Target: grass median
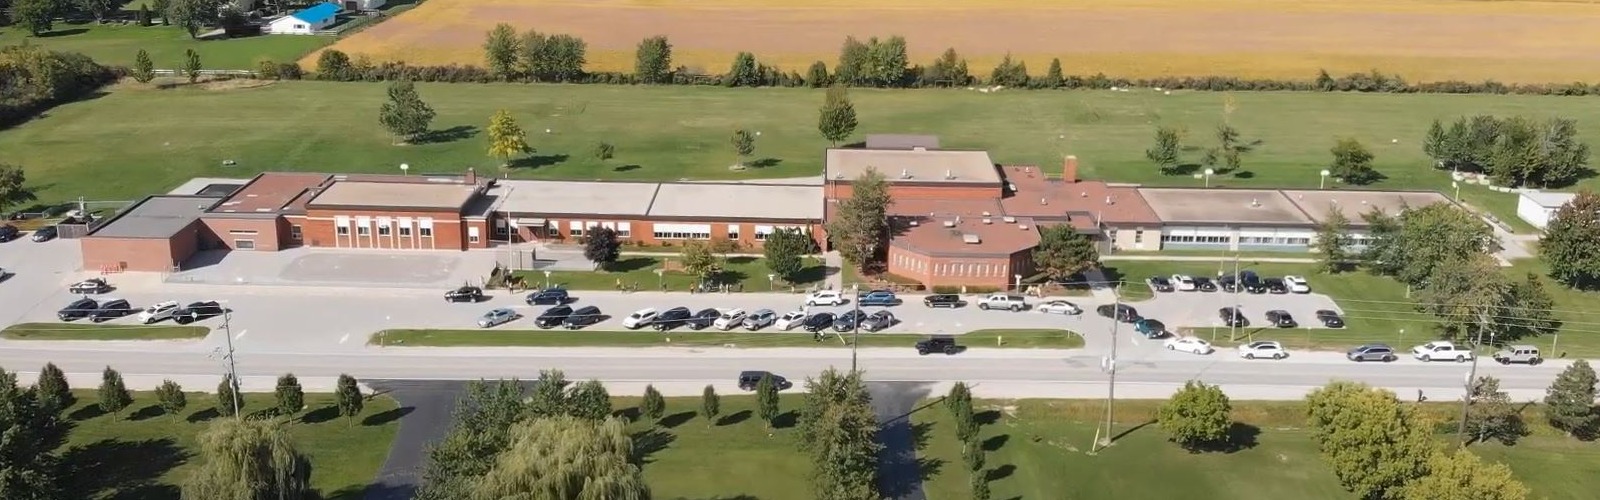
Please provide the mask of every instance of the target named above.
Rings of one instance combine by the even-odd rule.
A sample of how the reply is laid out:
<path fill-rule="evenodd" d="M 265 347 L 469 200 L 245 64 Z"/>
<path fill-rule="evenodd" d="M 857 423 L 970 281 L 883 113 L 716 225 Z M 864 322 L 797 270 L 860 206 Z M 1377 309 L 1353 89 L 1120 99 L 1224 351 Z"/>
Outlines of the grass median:
<path fill-rule="evenodd" d="M 88 324 L 34 323 L 23 323 L 10 326 L 0 331 L 0 338 L 16 340 L 166 340 L 199 339 L 205 337 L 209 332 L 209 328 L 198 326 L 163 325 L 122 325 Z"/>
<path fill-rule="evenodd" d="M 432 347 L 486 347 L 509 346 L 534 347 L 624 347 L 725 346 L 743 348 L 812 347 L 849 347 L 854 336 L 848 333 L 836 334 L 830 331 L 824 339 L 817 341 L 808 333 L 797 331 L 780 332 L 774 331 L 759 332 L 673 331 L 663 333 L 649 330 L 633 331 L 503 330 L 394 329 L 382 331 L 371 336 L 368 344 L 387 347 L 423 346 Z M 956 335 L 964 346 L 992 348 L 1079 348 L 1083 346 L 1082 337 L 1071 331 L 1059 329 L 986 329 Z M 916 333 L 861 333 L 859 337 L 859 347 L 909 347 L 925 335 Z"/>

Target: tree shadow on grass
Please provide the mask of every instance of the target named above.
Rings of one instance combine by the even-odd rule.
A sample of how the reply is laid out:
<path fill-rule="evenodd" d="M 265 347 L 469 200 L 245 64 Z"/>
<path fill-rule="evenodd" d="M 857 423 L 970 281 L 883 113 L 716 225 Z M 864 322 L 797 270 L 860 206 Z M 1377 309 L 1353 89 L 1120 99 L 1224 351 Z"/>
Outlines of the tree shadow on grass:
<path fill-rule="evenodd" d="M 510 167 L 516 169 L 535 169 L 540 167 L 558 164 L 567 161 L 570 155 L 562 154 L 553 154 L 551 155 L 535 155 L 511 160 L 509 163 Z"/>
<path fill-rule="evenodd" d="M 684 411 L 665 416 L 657 422 L 659 426 L 669 429 L 675 428 L 687 422 L 696 416 L 696 412 L 690 411 Z"/>
<path fill-rule="evenodd" d="M 165 411 L 158 405 L 153 404 L 144 407 L 130 414 L 129 420 L 136 421 L 141 421 L 146 420 L 164 415 Z"/>
<path fill-rule="evenodd" d="M 1257 426 L 1235 422 L 1230 425 L 1227 435 L 1227 442 L 1219 443 L 1202 449 L 1202 451 L 1225 453 L 1233 453 L 1254 448 L 1258 443 L 1258 437 L 1261 431 Z"/>
<path fill-rule="evenodd" d="M 641 417 L 642 413 L 640 409 L 636 407 L 630 407 L 613 411 L 611 416 L 620 418 L 628 422 L 632 422 L 636 421 Z"/>
<path fill-rule="evenodd" d="M 756 160 L 747 164 L 751 168 L 765 168 L 774 167 L 782 163 L 783 159 L 767 157 Z"/>
<path fill-rule="evenodd" d="M 997 410 L 987 410 L 974 414 L 974 422 L 981 426 L 991 425 L 997 422 L 1002 414 Z"/>
<path fill-rule="evenodd" d="M 109 414 L 100 408 L 98 404 L 87 404 L 80 407 L 69 414 L 68 418 L 74 421 L 83 421 Z"/>
<path fill-rule="evenodd" d="M 83 28 L 72 28 L 68 29 L 50 31 L 37 35 L 41 38 L 49 38 L 66 37 L 86 33 L 90 30 Z"/>
<path fill-rule="evenodd" d="M 1000 434 L 986 439 L 981 443 L 981 447 L 984 451 L 989 452 L 999 451 L 1010 439 L 1009 434 Z"/>
<path fill-rule="evenodd" d="M 340 412 L 337 405 L 327 405 L 306 413 L 301 417 L 301 421 L 308 424 L 316 424 L 330 421 L 340 416 Z"/>
<path fill-rule="evenodd" d="M 798 411 L 789 411 L 781 413 L 774 418 L 772 422 L 773 428 L 778 429 L 792 428 L 797 424 L 798 418 Z"/>
<path fill-rule="evenodd" d="M 1232 177 L 1239 179 L 1250 179 L 1256 177 L 1253 171 L 1246 170 L 1242 170 L 1232 173 Z"/>
<path fill-rule="evenodd" d="M 62 483 L 66 491 L 65 498 L 97 498 L 103 495 L 109 498 L 169 498 L 165 496 L 150 496 L 158 490 L 170 490 L 172 486 L 153 484 L 163 475 L 186 461 L 189 455 L 170 438 L 136 441 L 107 439 L 85 445 L 74 446 L 61 455 L 61 464 L 66 478 Z"/>
<path fill-rule="evenodd" d="M 916 463 L 919 477 L 922 481 L 928 481 L 939 474 L 946 462 L 942 459 L 925 456 L 920 452 L 926 448 L 931 439 L 934 426 L 932 422 L 918 422 L 911 425 L 913 448 L 917 453 Z"/>
<path fill-rule="evenodd" d="M 614 273 L 624 273 L 646 269 L 658 263 L 657 259 L 650 257 L 625 257 L 620 258 L 616 261 L 606 265 L 606 270 Z"/>
<path fill-rule="evenodd" d="M 653 428 L 634 433 L 631 437 L 634 445 L 634 462 L 640 464 L 646 464 L 652 462 L 651 457 L 656 453 L 666 449 L 677 439 L 675 434 L 656 428 Z"/>
<path fill-rule="evenodd" d="M 415 411 L 415 408 L 407 406 L 394 409 L 371 415 L 364 418 L 361 423 L 364 426 L 375 426 L 384 425 L 398 420 Z"/>
<path fill-rule="evenodd" d="M 210 407 L 196 412 L 186 417 L 186 421 L 190 423 L 196 423 L 205 422 L 222 416 L 216 407 Z"/>
<path fill-rule="evenodd" d="M 735 413 L 720 417 L 716 423 L 717 426 L 732 425 L 741 423 L 747 420 L 752 416 L 752 412 L 749 410 L 742 410 Z"/>
<path fill-rule="evenodd" d="M 637 170 L 641 168 L 641 166 L 636 164 L 629 164 L 617 166 L 612 169 L 615 172 L 627 172 Z"/>
<path fill-rule="evenodd" d="M 1016 467 L 1011 464 L 1005 464 L 998 467 L 986 471 L 985 476 L 986 480 L 991 482 L 1000 480 L 1011 476 L 1015 471 Z"/>
<path fill-rule="evenodd" d="M 411 144 L 431 144 L 446 143 L 469 138 L 477 135 L 479 131 L 478 127 L 470 125 L 460 125 L 440 130 L 431 130 L 424 133 L 414 139 Z"/>

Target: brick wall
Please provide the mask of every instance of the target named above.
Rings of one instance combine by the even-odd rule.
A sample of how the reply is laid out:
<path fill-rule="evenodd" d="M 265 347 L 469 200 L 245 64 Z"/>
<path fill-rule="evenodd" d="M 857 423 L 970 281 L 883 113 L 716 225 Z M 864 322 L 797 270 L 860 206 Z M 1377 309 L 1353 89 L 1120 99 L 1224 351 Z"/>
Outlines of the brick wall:
<path fill-rule="evenodd" d="M 337 210 L 308 210 L 303 228 L 304 240 L 306 246 L 348 248 L 464 250 L 468 248 L 466 224 L 458 213 L 446 212 L 405 212 Z M 349 218 L 350 227 L 347 234 L 338 234 L 335 223 L 338 216 Z M 423 236 L 420 221 L 424 218 L 432 218 L 432 237 Z M 480 236 L 480 246 L 487 246 L 488 233 L 482 222 L 478 221 Z M 359 228 L 363 217 L 367 220 L 365 235 Z M 381 223 L 386 218 L 390 225 L 385 235 Z"/>

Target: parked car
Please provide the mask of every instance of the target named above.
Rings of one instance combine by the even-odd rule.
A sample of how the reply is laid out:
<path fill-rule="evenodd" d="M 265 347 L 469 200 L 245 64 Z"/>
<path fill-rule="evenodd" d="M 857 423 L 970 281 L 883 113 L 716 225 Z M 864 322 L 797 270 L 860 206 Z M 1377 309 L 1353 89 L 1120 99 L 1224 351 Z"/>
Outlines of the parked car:
<path fill-rule="evenodd" d="M 1052 300 L 1037 305 L 1033 308 L 1042 313 L 1053 314 L 1074 315 L 1081 314 L 1082 310 L 1078 306 L 1071 302 L 1064 300 Z"/>
<path fill-rule="evenodd" d="M 1397 358 L 1392 348 L 1384 344 L 1367 344 L 1353 348 L 1347 352 L 1347 359 L 1357 362 L 1372 361 L 1392 362 Z"/>
<path fill-rule="evenodd" d="M 1193 278 L 1187 275 L 1175 274 L 1170 277 L 1170 281 L 1175 289 L 1179 291 L 1196 291 L 1197 287 Z"/>
<path fill-rule="evenodd" d="M 1197 276 L 1192 278 L 1197 291 L 1206 292 L 1214 292 L 1218 290 L 1217 284 L 1210 278 Z"/>
<path fill-rule="evenodd" d="M 1100 316 L 1113 319 L 1117 321 L 1126 322 L 1130 323 L 1136 321 L 1139 317 L 1136 309 L 1130 306 L 1123 304 L 1104 304 L 1097 307 L 1096 311 Z"/>
<path fill-rule="evenodd" d="M 44 242 L 56 238 L 58 234 L 56 226 L 50 225 L 52 226 L 45 226 L 34 231 L 31 236 L 30 239 L 35 242 Z"/>
<path fill-rule="evenodd" d="M 1315 313 L 1316 318 L 1327 328 L 1343 328 L 1345 323 L 1336 311 L 1328 310 L 1317 310 Z"/>
<path fill-rule="evenodd" d="M 651 325 L 658 331 L 667 331 L 681 325 L 688 324 L 692 327 L 700 323 L 690 323 L 691 313 L 687 307 L 680 306 L 669 309 L 660 313 L 651 321 Z M 700 329 L 705 327 L 694 328 Z M 709 325 L 709 322 L 704 323 Z"/>
<path fill-rule="evenodd" d="M 1253 271 L 1246 270 L 1241 272 L 1239 278 L 1239 286 L 1243 288 L 1247 293 L 1256 294 L 1262 294 L 1268 291 L 1266 286 L 1262 279 Z"/>
<path fill-rule="evenodd" d="M 726 331 L 741 325 L 746 316 L 746 312 L 738 308 L 732 308 L 721 311 L 717 318 L 713 322 L 713 327 L 719 330 Z"/>
<path fill-rule="evenodd" d="M 978 308 L 982 310 L 999 309 L 1013 311 L 1013 312 L 1025 310 L 1028 306 L 1024 297 L 1020 295 L 1008 294 L 1001 293 L 999 294 L 992 294 L 982 299 L 978 303 Z"/>
<path fill-rule="evenodd" d="M 132 314 L 133 310 L 127 300 L 121 299 L 108 299 L 102 301 L 98 304 L 98 308 L 88 315 L 88 319 L 95 323 L 98 323 Z"/>
<path fill-rule="evenodd" d="M 69 286 L 69 292 L 76 294 L 97 294 L 104 293 L 112 289 L 106 280 L 102 278 L 92 278 L 77 282 Z"/>
<path fill-rule="evenodd" d="M 1157 292 L 1170 292 L 1174 291 L 1174 287 L 1171 281 L 1164 277 L 1156 276 L 1147 278 L 1146 282 L 1151 288 Z"/>
<path fill-rule="evenodd" d="M 1232 307 L 1225 307 L 1218 310 L 1219 316 L 1225 326 L 1234 327 L 1244 327 L 1248 325 L 1248 321 L 1239 309 Z"/>
<path fill-rule="evenodd" d="M 20 231 L 15 226 L 8 224 L 0 225 L 0 242 L 7 242 L 16 239 L 20 236 Z"/>
<path fill-rule="evenodd" d="M 1150 339 L 1160 338 L 1166 336 L 1167 332 L 1163 323 L 1157 320 L 1145 318 L 1141 318 L 1134 323 L 1135 331 Z"/>
<path fill-rule="evenodd" d="M 1501 364 L 1522 363 L 1533 365 L 1537 365 L 1543 362 L 1538 348 L 1530 345 L 1512 345 L 1494 353 L 1493 359 Z"/>
<path fill-rule="evenodd" d="M 531 293 L 525 299 L 527 304 L 532 305 L 559 305 L 571 302 L 571 298 L 568 291 L 563 288 L 550 288 Z"/>
<path fill-rule="evenodd" d="M 836 332 L 844 332 L 856 329 L 867 316 L 865 312 L 858 310 L 850 310 L 837 315 L 834 320 L 832 327 Z"/>
<path fill-rule="evenodd" d="M 444 293 L 445 302 L 470 302 L 475 303 L 481 301 L 483 297 L 483 290 L 475 286 L 463 286 Z"/>
<path fill-rule="evenodd" d="M 538 315 L 535 320 L 535 326 L 544 329 L 553 328 L 561 325 L 573 314 L 573 308 L 566 305 L 559 305 L 550 308 Z"/>
<path fill-rule="evenodd" d="M 894 315 L 886 310 L 881 310 L 872 314 L 863 320 L 860 325 L 860 329 L 870 332 L 876 332 L 894 325 L 897 321 Z"/>
<path fill-rule="evenodd" d="M 1280 343 L 1276 341 L 1257 341 L 1238 346 L 1240 357 L 1247 359 L 1267 358 L 1277 360 L 1287 357 L 1288 353 Z"/>
<path fill-rule="evenodd" d="M 1270 294 L 1286 294 L 1290 292 L 1288 286 L 1284 280 L 1280 278 L 1267 278 L 1263 280 L 1263 285 Z"/>
<path fill-rule="evenodd" d="M 955 337 L 945 336 L 932 336 L 918 341 L 915 345 L 917 352 L 921 355 L 926 355 L 932 353 L 941 352 L 947 355 L 953 355 L 959 353 L 963 348 L 958 345 Z"/>
<path fill-rule="evenodd" d="M 792 387 L 792 383 L 782 376 L 765 371 L 744 371 L 739 374 L 738 382 L 738 386 L 741 390 L 750 391 L 756 390 L 762 378 L 770 376 L 774 384 L 780 391 L 788 389 Z"/>
<path fill-rule="evenodd" d="M 1283 281 L 1287 286 L 1290 292 L 1298 294 L 1306 294 L 1312 292 L 1307 281 L 1304 277 L 1292 275 L 1283 277 Z"/>
<path fill-rule="evenodd" d="M 489 328 L 512 321 L 521 317 L 520 313 L 514 310 L 506 308 L 497 308 L 486 313 L 478 319 L 477 323 L 480 328 Z"/>
<path fill-rule="evenodd" d="M 883 289 L 859 290 L 856 291 L 856 296 L 858 299 L 867 295 L 878 293 L 888 293 L 892 294 L 893 292 L 887 289 Z"/>
<path fill-rule="evenodd" d="M 714 308 L 706 308 L 695 312 L 683 321 L 684 325 L 696 331 L 712 327 L 722 315 L 722 311 Z"/>
<path fill-rule="evenodd" d="M 1242 291 L 1237 277 L 1232 275 L 1224 275 L 1218 277 L 1217 281 L 1222 291 L 1229 293 L 1234 293 Z"/>
<path fill-rule="evenodd" d="M 1193 354 L 1206 355 L 1211 354 L 1214 350 L 1212 346 L 1206 340 L 1191 336 L 1185 336 L 1167 340 L 1163 345 L 1169 350 L 1193 353 Z"/>
<path fill-rule="evenodd" d="M 790 330 L 803 324 L 806 319 L 806 312 L 797 310 L 788 312 L 776 319 L 774 325 L 776 329 L 784 331 Z"/>
<path fill-rule="evenodd" d="M 880 290 L 863 295 L 858 298 L 860 306 L 892 306 L 899 305 L 901 302 L 892 291 Z"/>
<path fill-rule="evenodd" d="M 936 294 L 925 297 L 924 304 L 926 307 L 933 308 L 945 307 L 950 308 L 958 308 L 966 304 L 957 294 Z"/>
<path fill-rule="evenodd" d="M 838 291 L 830 290 L 821 290 L 811 293 L 806 299 L 805 304 L 809 306 L 826 305 L 831 306 L 840 305 L 846 303 L 846 299 Z"/>
<path fill-rule="evenodd" d="M 172 318 L 176 323 L 184 325 L 224 314 L 226 311 L 225 307 L 215 301 L 196 301 L 188 304 L 173 313 Z"/>
<path fill-rule="evenodd" d="M 822 331 L 833 325 L 835 318 L 835 314 L 825 312 L 809 315 L 802 324 L 802 327 L 806 332 L 815 333 Z"/>
<path fill-rule="evenodd" d="M 653 308 L 647 308 L 635 312 L 623 319 L 622 326 L 628 329 L 638 329 L 649 325 L 655 318 L 658 314 L 657 310 Z"/>
<path fill-rule="evenodd" d="M 1473 358 L 1474 354 L 1471 350 L 1463 346 L 1458 346 L 1449 341 L 1433 341 L 1412 348 L 1412 356 L 1416 359 L 1427 362 L 1437 360 L 1453 360 L 1457 362 L 1464 362 Z"/>
<path fill-rule="evenodd" d="M 570 330 L 578 329 L 598 323 L 604 319 L 604 315 L 598 307 L 592 305 L 583 307 L 573 311 L 562 323 L 563 327 Z"/>
<path fill-rule="evenodd" d="M 769 309 L 759 309 L 747 315 L 742 322 L 742 326 L 747 329 L 753 331 L 772 325 L 776 321 L 777 317 L 775 312 Z"/>
<path fill-rule="evenodd" d="M 140 322 L 146 324 L 151 324 L 166 319 L 172 318 L 175 312 L 180 308 L 180 304 L 176 301 L 163 301 L 147 307 L 137 316 Z"/>
<path fill-rule="evenodd" d="M 1297 326 L 1297 323 L 1289 312 L 1282 310 L 1269 310 L 1266 315 L 1268 322 L 1279 328 L 1293 328 Z"/>
<path fill-rule="evenodd" d="M 88 298 L 81 298 L 71 303 L 62 309 L 57 314 L 58 318 L 63 321 L 71 321 L 80 318 L 89 317 L 94 311 L 98 310 L 99 306 L 95 300 Z"/>

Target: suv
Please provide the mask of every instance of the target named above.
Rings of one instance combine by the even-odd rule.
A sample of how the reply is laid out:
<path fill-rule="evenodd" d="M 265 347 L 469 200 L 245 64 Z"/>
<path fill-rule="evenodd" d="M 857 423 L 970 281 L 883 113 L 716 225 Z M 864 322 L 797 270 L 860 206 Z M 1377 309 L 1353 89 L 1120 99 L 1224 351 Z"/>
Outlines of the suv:
<path fill-rule="evenodd" d="M 1437 360 L 1454 360 L 1458 362 L 1464 362 L 1473 358 L 1474 353 L 1470 350 L 1461 346 L 1457 346 L 1448 341 L 1434 341 L 1412 348 L 1413 358 L 1426 362 Z"/>
<path fill-rule="evenodd" d="M 715 324 L 718 319 L 722 316 L 722 312 L 714 308 L 706 308 L 696 312 L 684 320 L 685 325 L 691 329 L 696 331 L 711 327 Z"/>
<path fill-rule="evenodd" d="M 810 294 L 806 299 L 805 305 L 809 306 L 824 305 L 834 306 L 843 304 L 847 301 L 838 291 L 830 290 L 821 290 Z"/>
<path fill-rule="evenodd" d="M 1192 278 L 1196 290 L 1203 292 L 1214 292 L 1218 290 L 1216 283 L 1210 278 L 1206 277 L 1197 276 Z"/>
<path fill-rule="evenodd" d="M 722 311 L 718 318 L 714 320 L 712 326 L 718 330 L 727 331 L 742 324 L 746 316 L 746 312 L 738 308 L 733 308 Z"/>
<path fill-rule="evenodd" d="M 561 305 L 550 308 L 535 318 L 535 325 L 540 328 L 547 329 L 562 325 L 572 315 L 573 309 L 569 306 Z"/>
<path fill-rule="evenodd" d="M 483 292 L 481 288 L 473 286 L 464 286 L 444 293 L 444 299 L 448 302 L 477 302 L 481 300 L 483 296 Z"/>
<path fill-rule="evenodd" d="M 1157 276 L 1151 277 L 1146 280 L 1147 284 L 1156 292 L 1170 292 L 1174 291 L 1174 287 L 1171 281 L 1164 277 Z"/>
<path fill-rule="evenodd" d="M 802 324 L 802 329 L 807 332 L 812 333 L 817 333 L 822 331 L 833 325 L 835 318 L 835 314 L 825 312 L 809 315 Z"/>
<path fill-rule="evenodd" d="M 651 322 L 652 326 L 659 331 L 666 331 L 683 324 L 689 319 L 691 313 L 687 307 L 675 307 L 659 313 Z"/>
<path fill-rule="evenodd" d="M 1101 316 L 1123 322 L 1135 322 L 1139 317 L 1136 309 L 1130 306 L 1123 304 L 1105 304 L 1097 307 L 1096 312 Z"/>
<path fill-rule="evenodd" d="M 178 310 L 173 313 L 173 320 L 180 325 L 184 325 L 223 314 L 226 312 L 225 308 L 217 302 L 213 301 L 198 301 L 189 304 Z"/>
<path fill-rule="evenodd" d="M 176 301 L 164 301 L 150 306 L 138 315 L 140 323 L 149 324 L 173 317 L 175 312 L 180 308 L 180 304 Z"/>
<path fill-rule="evenodd" d="M 925 355 L 937 352 L 941 352 L 947 355 L 953 355 L 959 353 L 963 348 L 958 345 L 954 337 L 944 336 L 935 336 L 919 340 L 915 345 L 917 351 L 919 355 Z"/>
<path fill-rule="evenodd" d="M 867 318 L 867 314 L 859 310 L 852 310 L 837 315 L 834 320 L 832 327 L 837 332 L 847 332 L 855 329 Z"/>
<path fill-rule="evenodd" d="M 58 317 L 61 321 L 70 321 L 80 318 L 89 317 L 94 311 L 98 310 L 99 306 L 95 300 L 88 298 L 83 298 L 73 302 L 56 313 Z"/>
<path fill-rule="evenodd" d="M 562 326 L 567 329 L 572 330 L 595 324 L 604 319 L 600 309 L 591 305 L 575 310 L 562 322 Z"/>
<path fill-rule="evenodd" d="M 1383 344 L 1368 344 L 1353 348 L 1347 352 L 1347 359 L 1357 362 L 1372 361 L 1392 362 L 1397 358 L 1392 348 Z"/>
<path fill-rule="evenodd" d="M 860 329 L 870 332 L 875 332 L 894 325 L 897 321 L 893 314 L 885 310 L 881 310 L 874 313 L 860 322 Z"/>
<path fill-rule="evenodd" d="M 1244 327 L 1248 325 L 1248 321 L 1240 311 L 1233 307 L 1225 307 L 1218 310 L 1219 316 L 1225 326 L 1234 327 Z"/>
<path fill-rule="evenodd" d="M 1266 314 L 1267 321 L 1279 328 L 1294 328 L 1298 325 L 1289 312 L 1282 310 L 1269 310 Z"/>
<path fill-rule="evenodd" d="M 635 312 L 631 314 L 622 321 L 622 326 L 630 330 L 642 328 L 652 323 L 658 314 L 657 310 L 653 308 L 647 308 Z"/>
<path fill-rule="evenodd" d="M 14 225 L 6 224 L 0 227 L 0 242 L 7 242 L 18 238 L 20 234 L 19 230 Z"/>
<path fill-rule="evenodd" d="M 1179 291 L 1197 291 L 1197 286 L 1194 278 L 1186 275 L 1173 274 L 1170 279 L 1174 286 Z"/>
<path fill-rule="evenodd" d="M 796 310 L 786 313 L 777 319 L 774 324 L 775 328 L 786 331 L 798 326 L 805 322 L 807 317 L 805 312 Z"/>
<path fill-rule="evenodd" d="M 755 391 L 763 377 L 770 377 L 776 387 L 780 390 L 784 390 L 792 387 L 792 383 L 782 376 L 765 371 L 744 371 L 739 374 L 738 381 L 738 386 L 741 390 L 750 391 Z"/>
<path fill-rule="evenodd" d="M 977 307 L 982 310 L 999 309 L 1009 310 L 1014 312 L 1025 310 L 1028 306 L 1024 297 L 1020 295 L 1002 294 L 992 294 L 980 300 Z"/>
<path fill-rule="evenodd" d="M 1289 288 L 1287 283 L 1281 278 L 1266 278 L 1263 283 L 1269 293 L 1274 294 L 1285 294 L 1289 293 Z"/>
<path fill-rule="evenodd" d="M 1320 322 L 1327 328 L 1342 328 L 1346 325 L 1336 311 L 1328 310 L 1316 310 L 1315 315 Z"/>
<path fill-rule="evenodd" d="M 1240 291 L 1238 278 L 1232 275 L 1218 276 L 1217 281 L 1222 291 L 1230 293 L 1234 293 Z"/>
<path fill-rule="evenodd" d="M 961 307 L 964 303 L 958 295 L 954 294 L 937 294 L 926 296 L 923 302 L 925 306 L 931 308 L 945 307 L 950 308 L 956 308 Z"/>
<path fill-rule="evenodd" d="M 132 313 L 133 310 L 127 300 L 121 299 L 111 299 L 99 302 L 98 307 L 87 316 L 92 322 L 97 323 L 108 320 L 122 317 Z"/>
<path fill-rule="evenodd" d="M 1240 273 L 1238 280 L 1240 286 L 1245 291 L 1252 294 L 1262 294 L 1267 292 L 1267 286 L 1257 274 L 1253 271 L 1246 270 Z"/>
<path fill-rule="evenodd" d="M 858 299 L 859 306 L 892 306 L 900 304 L 901 302 L 892 291 L 878 290 L 862 295 Z"/>
<path fill-rule="evenodd" d="M 1493 356 L 1494 360 L 1502 364 L 1521 363 L 1525 363 L 1531 365 L 1537 365 L 1542 362 L 1542 358 L 1537 347 L 1529 345 L 1513 345 L 1496 352 Z"/>
<path fill-rule="evenodd" d="M 754 331 L 773 324 L 777 318 L 776 313 L 770 309 L 761 309 L 748 314 L 742 322 L 742 326 L 749 330 Z"/>
<path fill-rule="evenodd" d="M 551 288 L 528 294 L 526 298 L 526 303 L 530 305 L 560 305 L 571 301 L 568 291 L 562 288 Z"/>

